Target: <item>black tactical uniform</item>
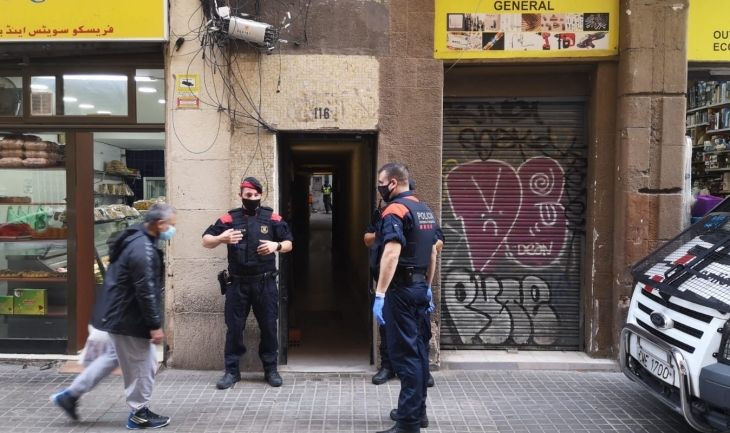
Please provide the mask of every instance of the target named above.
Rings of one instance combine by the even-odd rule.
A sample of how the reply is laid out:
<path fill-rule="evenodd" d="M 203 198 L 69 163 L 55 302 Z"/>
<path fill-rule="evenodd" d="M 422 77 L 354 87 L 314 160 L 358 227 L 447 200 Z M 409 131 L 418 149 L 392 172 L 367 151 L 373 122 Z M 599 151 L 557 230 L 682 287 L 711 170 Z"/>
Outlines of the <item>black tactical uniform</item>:
<path fill-rule="evenodd" d="M 231 283 L 225 293 L 225 320 L 227 327 L 224 358 L 226 372 L 231 374 L 237 382 L 240 378 L 239 362 L 241 356 L 246 352 L 243 337 L 247 316 L 252 308 L 260 329 L 259 356 L 262 362 L 267 381 L 275 386 L 269 379 L 270 373 L 276 373 L 278 353 L 277 324 L 279 307 L 279 300 L 276 279 L 276 254 L 258 255 L 257 250 L 261 240 L 279 242 L 292 240 L 288 225 L 269 207 L 260 207 L 252 213 L 242 208 L 233 209 L 221 217 L 212 225 L 207 228 L 204 234 L 218 236 L 230 228 L 244 231 L 244 237 L 238 244 L 227 245 L 228 255 L 228 270 Z M 256 186 L 260 193 L 260 184 L 252 178 L 247 178 L 250 184 Z"/>

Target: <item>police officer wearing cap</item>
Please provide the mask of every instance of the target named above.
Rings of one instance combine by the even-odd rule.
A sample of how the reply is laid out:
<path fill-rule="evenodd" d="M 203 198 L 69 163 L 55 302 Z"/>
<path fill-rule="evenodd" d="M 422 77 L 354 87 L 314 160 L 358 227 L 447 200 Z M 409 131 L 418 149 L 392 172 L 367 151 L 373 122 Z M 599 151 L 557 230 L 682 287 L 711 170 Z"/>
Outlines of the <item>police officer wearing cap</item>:
<path fill-rule="evenodd" d="M 417 199 L 409 189 L 409 170 L 401 163 L 388 163 L 378 171 L 378 191 L 388 204 L 383 211 L 377 235 L 382 242 L 383 248 L 373 310 L 376 321 L 385 326 L 389 356 L 396 374 L 402 380 L 397 410 L 393 415 L 396 421 L 395 427 L 379 433 L 403 433 L 420 432 L 420 428 L 428 425 L 426 410 L 427 382 L 429 374 L 428 341 L 431 336 L 429 314 L 429 278 L 435 268 L 436 258 L 435 247 L 439 225 L 431 209 Z"/>
<path fill-rule="evenodd" d="M 370 223 L 367 227 L 364 236 L 364 242 L 368 249 L 370 274 L 372 279 L 377 282 L 379 275 L 381 254 L 382 252 L 382 241 L 377 237 L 378 229 L 381 218 L 382 206 L 382 202 L 374 209 Z M 381 365 L 379 369 L 371 379 L 372 383 L 376 385 L 380 385 L 385 383 L 396 376 L 392 367 L 388 353 L 386 331 L 384 325 L 379 325 L 378 328 L 380 340 L 379 354 L 380 354 Z M 443 245 L 443 234 L 440 227 L 436 234 L 437 243 L 435 245 L 437 255 Z M 430 314 L 435 310 L 430 289 L 430 284 L 434 274 L 429 274 L 429 307 L 427 311 Z M 414 179 L 409 179 L 409 191 L 415 192 L 416 187 Z M 433 376 L 429 373 L 427 384 L 428 387 L 433 387 L 435 383 Z"/>
<path fill-rule="evenodd" d="M 246 349 L 243 340 L 243 334 L 248 313 L 252 309 L 260 329 L 259 356 L 263 364 L 265 382 L 274 387 L 282 386 L 282 379 L 277 370 L 278 346 L 277 332 L 278 306 L 279 302 L 276 281 L 276 252 L 285 253 L 292 251 L 292 238 L 288 225 L 269 207 L 260 206 L 262 187 L 259 181 L 252 177 L 246 177 L 240 185 L 241 208 L 231 210 L 206 229 L 203 235 L 203 246 L 212 249 L 224 243 L 228 248 L 228 275 L 222 285 L 225 290 L 225 322 L 227 327 L 225 347 L 225 373 L 216 385 L 219 390 L 232 387 L 240 378 L 239 362 Z"/>

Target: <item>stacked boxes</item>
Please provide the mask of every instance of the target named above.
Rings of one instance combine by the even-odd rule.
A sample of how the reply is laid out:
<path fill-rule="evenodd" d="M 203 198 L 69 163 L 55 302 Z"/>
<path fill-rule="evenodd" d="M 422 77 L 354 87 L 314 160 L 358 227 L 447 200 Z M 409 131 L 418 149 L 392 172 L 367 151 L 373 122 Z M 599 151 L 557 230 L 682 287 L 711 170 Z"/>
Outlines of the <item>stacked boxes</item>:
<path fill-rule="evenodd" d="M 0 315 L 9 315 L 13 314 L 14 310 L 14 296 L 0 296 Z"/>
<path fill-rule="evenodd" d="M 18 315 L 47 315 L 47 294 L 46 289 L 15 289 L 13 299 L 13 314 Z"/>

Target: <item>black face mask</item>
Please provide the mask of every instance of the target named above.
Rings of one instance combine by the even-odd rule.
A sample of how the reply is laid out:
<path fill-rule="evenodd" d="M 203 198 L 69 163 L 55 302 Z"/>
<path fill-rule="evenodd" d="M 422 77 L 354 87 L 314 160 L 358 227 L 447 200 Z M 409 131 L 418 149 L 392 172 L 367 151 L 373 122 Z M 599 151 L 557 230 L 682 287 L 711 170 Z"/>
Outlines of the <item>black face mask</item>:
<path fill-rule="evenodd" d="M 389 202 L 391 198 L 391 190 L 389 190 L 388 185 L 380 185 L 377 187 L 381 196 L 384 201 Z"/>
<path fill-rule="evenodd" d="M 244 209 L 250 213 L 254 213 L 259 206 L 260 204 L 260 199 L 258 200 L 242 199 L 242 202 Z"/>

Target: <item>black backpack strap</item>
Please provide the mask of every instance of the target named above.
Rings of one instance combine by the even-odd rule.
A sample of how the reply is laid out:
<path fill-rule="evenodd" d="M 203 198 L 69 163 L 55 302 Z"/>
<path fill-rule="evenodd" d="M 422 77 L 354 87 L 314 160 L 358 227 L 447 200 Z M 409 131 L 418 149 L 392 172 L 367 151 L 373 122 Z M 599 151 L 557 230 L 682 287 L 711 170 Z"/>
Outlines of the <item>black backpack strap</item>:
<path fill-rule="evenodd" d="M 242 209 L 234 209 L 228 212 L 232 216 L 233 222 L 232 221 L 233 228 L 241 229 L 246 227 L 246 223 L 245 216 Z"/>

